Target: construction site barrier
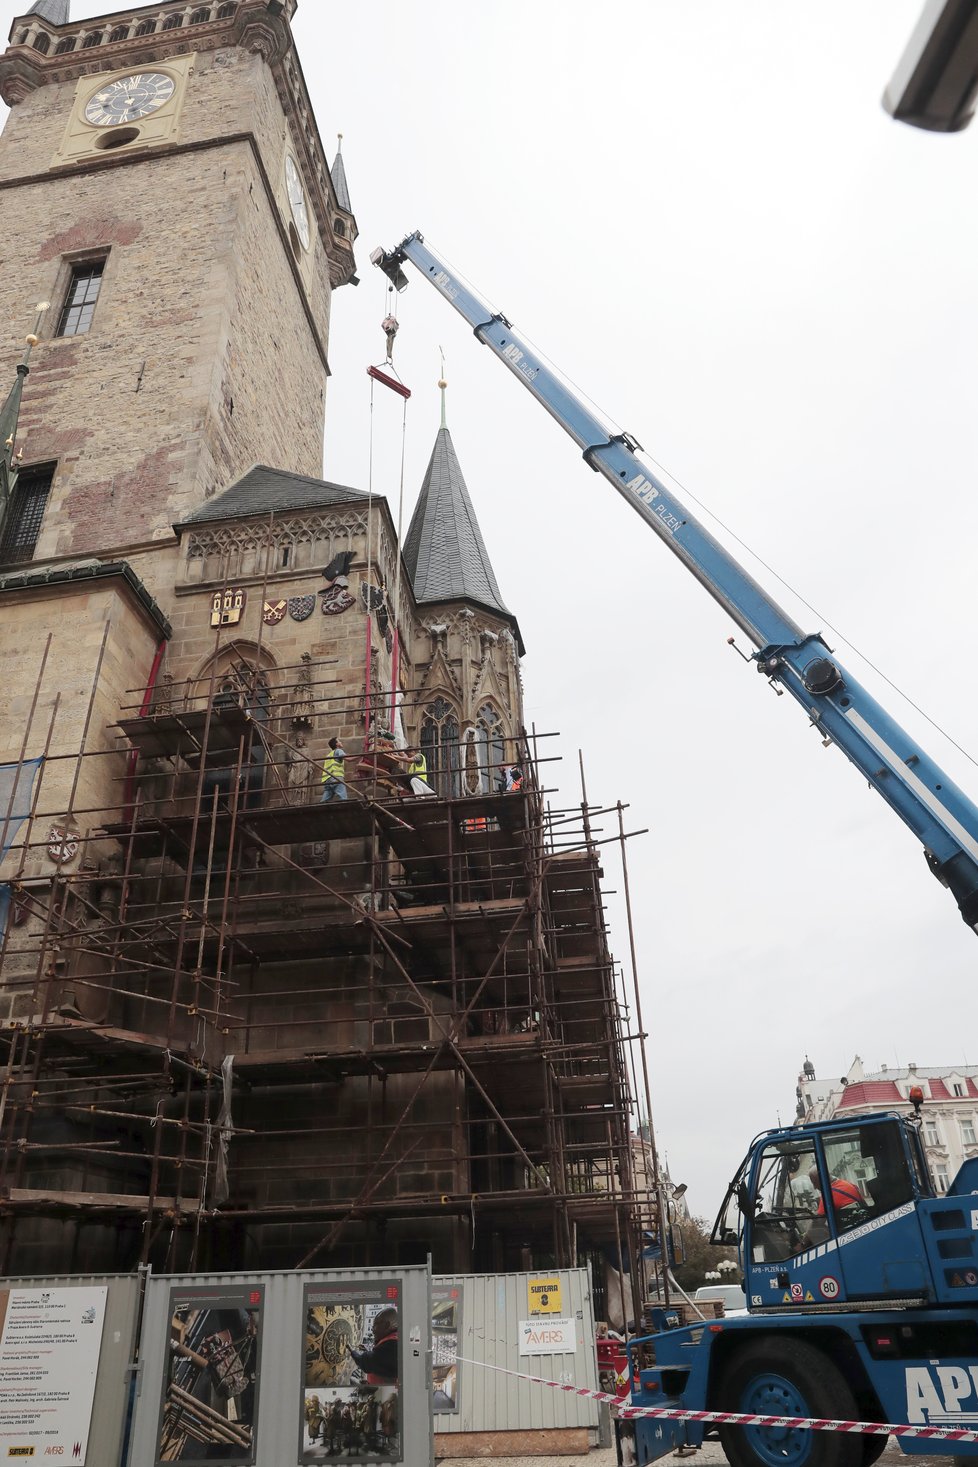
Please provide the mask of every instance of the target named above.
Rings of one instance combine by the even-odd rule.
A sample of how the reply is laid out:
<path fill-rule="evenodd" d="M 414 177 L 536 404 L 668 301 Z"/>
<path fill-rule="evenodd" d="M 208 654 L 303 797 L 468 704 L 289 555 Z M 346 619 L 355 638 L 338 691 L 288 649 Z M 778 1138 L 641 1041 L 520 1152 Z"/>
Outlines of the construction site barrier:
<path fill-rule="evenodd" d="M 459 1356 L 459 1361 L 580 1396 L 608 1403 L 620 1419 L 664 1419 L 713 1424 L 802 1429 L 850 1434 L 926 1438 L 935 1440 L 973 1442 L 978 1441 L 978 1430 L 953 1427 L 774 1416 L 718 1411 L 695 1411 L 672 1408 L 625 1405 L 616 1395 L 539 1377 Z"/>

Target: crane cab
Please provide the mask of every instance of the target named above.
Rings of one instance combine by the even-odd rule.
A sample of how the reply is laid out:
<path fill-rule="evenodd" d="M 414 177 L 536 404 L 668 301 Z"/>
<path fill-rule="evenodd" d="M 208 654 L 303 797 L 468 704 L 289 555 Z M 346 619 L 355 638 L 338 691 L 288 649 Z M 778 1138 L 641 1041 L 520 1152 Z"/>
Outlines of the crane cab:
<path fill-rule="evenodd" d="M 732 1183 L 714 1229 L 713 1242 L 739 1245 L 750 1312 L 797 1310 L 821 1312 L 882 1301 L 895 1308 L 948 1299 L 952 1276 L 961 1279 L 954 1302 L 964 1302 L 965 1272 L 978 1284 L 978 1262 L 970 1212 L 962 1239 L 956 1221 L 965 1221 L 960 1199 L 935 1197 L 916 1121 L 893 1114 L 879 1115 L 767 1132 L 756 1139 Z M 947 1271 L 948 1261 L 962 1265 Z"/>

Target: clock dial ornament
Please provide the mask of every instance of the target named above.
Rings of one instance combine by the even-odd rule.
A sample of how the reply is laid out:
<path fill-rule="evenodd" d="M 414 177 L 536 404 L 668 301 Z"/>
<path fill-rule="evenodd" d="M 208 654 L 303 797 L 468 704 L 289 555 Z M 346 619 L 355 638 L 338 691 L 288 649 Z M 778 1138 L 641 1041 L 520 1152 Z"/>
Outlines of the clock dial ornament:
<path fill-rule="evenodd" d="M 94 126 L 107 127 L 134 122 L 154 112 L 167 103 L 174 96 L 175 84 L 174 79 L 164 73 L 149 72 L 132 74 L 105 84 L 91 96 L 85 108 L 84 118 Z"/>
<path fill-rule="evenodd" d="M 285 167 L 287 191 L 293 219 L 303 248 L 308 249 L 310 242 L 309 212 L 304 191 L 297 167 L 291 157 L 287 155 Z"/>

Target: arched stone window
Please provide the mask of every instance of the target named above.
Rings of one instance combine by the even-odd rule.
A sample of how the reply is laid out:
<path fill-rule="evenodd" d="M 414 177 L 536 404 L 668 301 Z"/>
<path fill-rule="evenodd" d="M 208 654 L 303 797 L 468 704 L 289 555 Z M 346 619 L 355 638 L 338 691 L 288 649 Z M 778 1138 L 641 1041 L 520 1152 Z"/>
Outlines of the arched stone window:
<path fill-rule="evenodd" d="M 239 644 L 224 649 L 209 661 L 196 681 L 194 707 L 204 709 L 209 698 L 216 717 L 224 710 L 239 708 L 249 713 L 253 729 L 239 788 L 245 792 L 245 807 L 254 806 L 264 785 L 268 755 L 265 736 L 271 713 L 273 692 L 271 679 L 274 673 L 267 655 L 250 644 Z M 215 789 L 221 793 L 228 793 L 233 788 L 238 755 L 233 739 L 225 758 L 215 751 L 208 759 L 208 770 L 203 785 L 205 798 L 212 796 Z"/>
<path fill-rule="evenodd" d="M 203 7 L 196 10 L 189 16 L 189 25 L 195 25 L 209 22 L 211 18 L 211 13 L 209 7 Z"/>
<path fill-rule="evenodd" d="M 183 22 L 183 16 L 178 13 L 173 13 L 165 17 L 161 28 L 163 32 L 182 27 Z"/>
<path fill-rule="evenodd" d="M 488 702 L 479 708 L 476 721 L 478 761 L 485 792 L 494 793 L 505 787 L 505 775 L 503 766 L 505 758 L 505 744 L 501 714 Z"/>
<path fill-rule="evenodd" d="M 444 796 L 458 796 L 461 792 L 461 765 L 458 718 L 451 704 L 445 698 L 439 697 L 425 708 L 420 731 L 420 747 L 427 761 L 428 781 L 438 794 Z"/>
<path fill-rule="evenodd" d="M 156 29 L 156 19 L 147 19 L 138 24 L 134 32 L 134 37 L 139 37 L 154 33 Z"/>
<path fill-rule="evenodd" d="M 235 13 L 237 7 L 235 3 L 224 3 L 218 6 L 216 19 L 224 19 L 232 17 Z"/>
<path fill-rule="evenodd" d="M 55 47 L 55 55 L 61 55 L 69 53 L 75 49 L 76 37 L 64 37 L 59 40 Z"/>
<path fill-rule="evenodd" d="M 341 237 L 345 236 L 346 232 L 345 223 L 341 218 L 335 218 L 333 224 L 333 231 L 336 236 Z"/>
<path fill-rule="evenodd" d="M 39 32 L 35 37 L 33 43 L 33 48 L 39 53 L 43 55 L 48 53 L 50 46 L 50 39 L 45 33 Z"/>
<path fill-rule="evenodd" d="M 86 35 L 82 43 L 82 49 L 91 49 L 100 45 L 103 39 L 103 32 L 93 32 Z"/>
<path fill-rule="evenodd" d="M 114 28 L 109 36 L 109 43 L 117 42 L 128 38 L 130 28 L 126 25 L 121 25 Z"/>

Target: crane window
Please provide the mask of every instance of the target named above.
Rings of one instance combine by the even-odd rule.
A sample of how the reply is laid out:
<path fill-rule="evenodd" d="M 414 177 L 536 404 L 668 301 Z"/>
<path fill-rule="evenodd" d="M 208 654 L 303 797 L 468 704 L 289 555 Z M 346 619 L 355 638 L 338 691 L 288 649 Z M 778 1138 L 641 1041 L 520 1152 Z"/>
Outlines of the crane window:
<path fill-rule="evenodd" d="M 751 1248 L 754 1262 L 780 1262 L 798 1252 L 810 1230 L 820 1197 L 810 1176 L 817 1166 L 814 1144 L 808 1139 L 780 1141 L 765 1147 L 756 1170 L 752 1197 L 754 1213 L 751 1228 Z"/>
<path fill-rule="evenodd" d="M 825 1159 L 831 1185 L 831 1208 L 837 1231 L 841 1234 L 850 1231 L 868 1218 L 879 1216 L 913 1200 L 916 1190 L 899 1123 L 895 1120 L 853 1127 L 825 1137 Z"/>

